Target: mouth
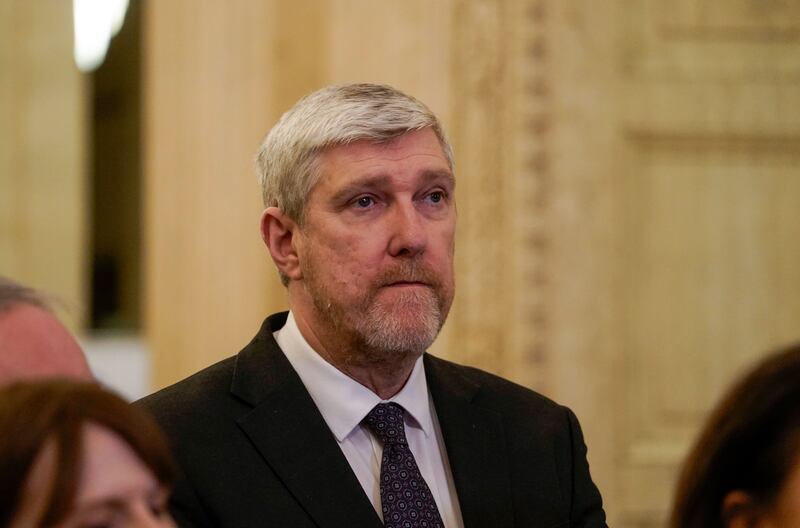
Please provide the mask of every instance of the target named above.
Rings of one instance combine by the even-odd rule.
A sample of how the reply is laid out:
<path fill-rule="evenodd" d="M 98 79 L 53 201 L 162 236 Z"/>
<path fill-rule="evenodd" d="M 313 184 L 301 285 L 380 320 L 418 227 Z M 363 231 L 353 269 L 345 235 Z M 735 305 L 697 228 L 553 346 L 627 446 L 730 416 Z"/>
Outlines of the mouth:
<path fill-rule="evenodd" d="M 417 281 L 396 281 L 386 285 L 385 287 L 429 287 L 429 285 L 425 283 Z"/>

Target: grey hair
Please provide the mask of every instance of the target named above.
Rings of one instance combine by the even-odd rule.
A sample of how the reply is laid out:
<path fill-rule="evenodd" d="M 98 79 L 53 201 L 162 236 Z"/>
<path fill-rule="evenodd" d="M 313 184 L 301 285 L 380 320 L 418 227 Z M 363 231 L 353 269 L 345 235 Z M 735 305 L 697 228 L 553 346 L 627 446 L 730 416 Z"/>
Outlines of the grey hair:
<path fill-rule="evenodd" d="M 51 309 L 49 300 L 43 295 L 34 289 L 2 276 L 0 276 L 0 313 L 7 310 L 18 304 L 25 304 L 35 306 L 50 311 Z"/>
<path fill-rule="evenodd" d="M 306 198 L 321 176 L 317 162 L 318 154 L 327 148 L 366 139 L 378 143 L 387 142 L 408 132 L 430 127 L 438 138 L 451 171 L 454 165 L 452 149 L 446 138 L 442 125 L 430 109 L 421 102 L 389 86 L 363 83 L 328 86 L 304 97 L 285 113 L 267 135 L 259 148 L 256 160 L 257 172 L 265 207 L 275 206 L 299 224 L 303 224 Z"/>

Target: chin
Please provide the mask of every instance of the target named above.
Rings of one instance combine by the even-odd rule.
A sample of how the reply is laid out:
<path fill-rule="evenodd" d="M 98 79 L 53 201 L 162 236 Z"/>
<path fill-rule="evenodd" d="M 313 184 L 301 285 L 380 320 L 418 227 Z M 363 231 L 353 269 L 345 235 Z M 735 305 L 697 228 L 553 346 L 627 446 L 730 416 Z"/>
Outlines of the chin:
<path fill-rule="evenodd" d="M 405 353 L 420 355 L 432 344 L 438 334 L 441 325 L 438 309 L 433 311 L 423 311 L 419 310 L 409 313 L 378 317 L 367 316 L 362 333 L 365 343 L 368 348 L 394 354 Z"/>

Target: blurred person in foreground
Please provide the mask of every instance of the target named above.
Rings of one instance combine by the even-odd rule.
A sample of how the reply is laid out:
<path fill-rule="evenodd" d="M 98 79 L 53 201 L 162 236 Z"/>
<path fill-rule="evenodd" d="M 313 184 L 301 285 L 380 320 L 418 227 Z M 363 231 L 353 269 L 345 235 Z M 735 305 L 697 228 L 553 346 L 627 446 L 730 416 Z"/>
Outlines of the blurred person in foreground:
<path fill-rule="evenodd" d="M 678 484 L 671 522 L 672 528 L 786 528 L 800 526 L 800 345 L 796 345 L 766 358 L 734 385 L 715 408 L 686 461 Z"/>
<path fill-rule="evenodd" d="M 73 528 L 110 527 L 165 528 L 174 526 L 167 507 L 168 494 L 173 478 L 173 464 L 166 440 L 150 416 L 110 392 L 92 383 L 58 380 L 11 383 L 0 390 L 0 526 L 12 528 L 46 527 Z"/>
<path fill-rule="evenodd" d="M 600 495 L 590 476 L 584 440 L 573 412 L 528 389 L 476 369 L 457 365 L 426 353 L 446 319 L 454 294 L 453 258 L 456 222 L 455 179 L 452 152 L 438 119 L 421 102 L 388 86 L 354 84 L 327 87 L 302 99 L 280 119 L 260 146 L 258 165 L 265 207 L 261 220 L 261 235 L 288 293 L 290 312 L 270 315 L 255 338 L 240 353 L 142 401 L 168 432 L 185 479 L 177 485 L 172 512 L 184 526 L 399 527 L 605 527 Z"/>
<path fill-rule="evenodd" d="M 51 311 L 46 300 L 35 290 L 0 276 L 0 385 L 16 380 L 49 377 L 62 377 L 91 380 L 92 374 L 82 350 L 74 338 Z"/>

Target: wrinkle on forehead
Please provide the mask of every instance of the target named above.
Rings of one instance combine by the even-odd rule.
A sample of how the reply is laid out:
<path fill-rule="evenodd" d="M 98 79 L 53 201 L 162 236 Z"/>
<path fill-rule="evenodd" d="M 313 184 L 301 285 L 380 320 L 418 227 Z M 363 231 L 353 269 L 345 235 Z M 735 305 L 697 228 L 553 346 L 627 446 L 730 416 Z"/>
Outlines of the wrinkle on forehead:
<path fill-rule="evenodd" d="M 349 143 L 330 147 L 320 152 L 319 157 L 324 160 L 333 157 L 340 157 L 354 162 L 365 161 L 378 157 L 392 161 L 401 161 L 416 156 L 430 156 L 440 160 L 450 169 L 450 166 L 439 139 L 431 129 L 423 129 L 406 133 L 388 142 L 377 142 L 366 139 L 359 140 Z"/>
<path fill-rule="evenodd" d="M 315 186 L 328 184 L 337 187 L 342 180 L 351 180 L 354 185 L 364 184 L 377 185 L 384 182 L 368 182 L 368 180 L 379 178 L 389 179 L 398 171 L 402 172 L 406 169 L 415 171 L 413 176 L 428 179 L 444 176 L 453 186 L 455 178 L 437 136 L 429 128 L 405 134 L 396 139 L 386 143 L 361 140 L 344 145 L 335 146 L 320 153 L 318 160 L 318 168 L 320 172 L 320 179 Z M 406 176 L 413 173 L 405 172 Z"/>

